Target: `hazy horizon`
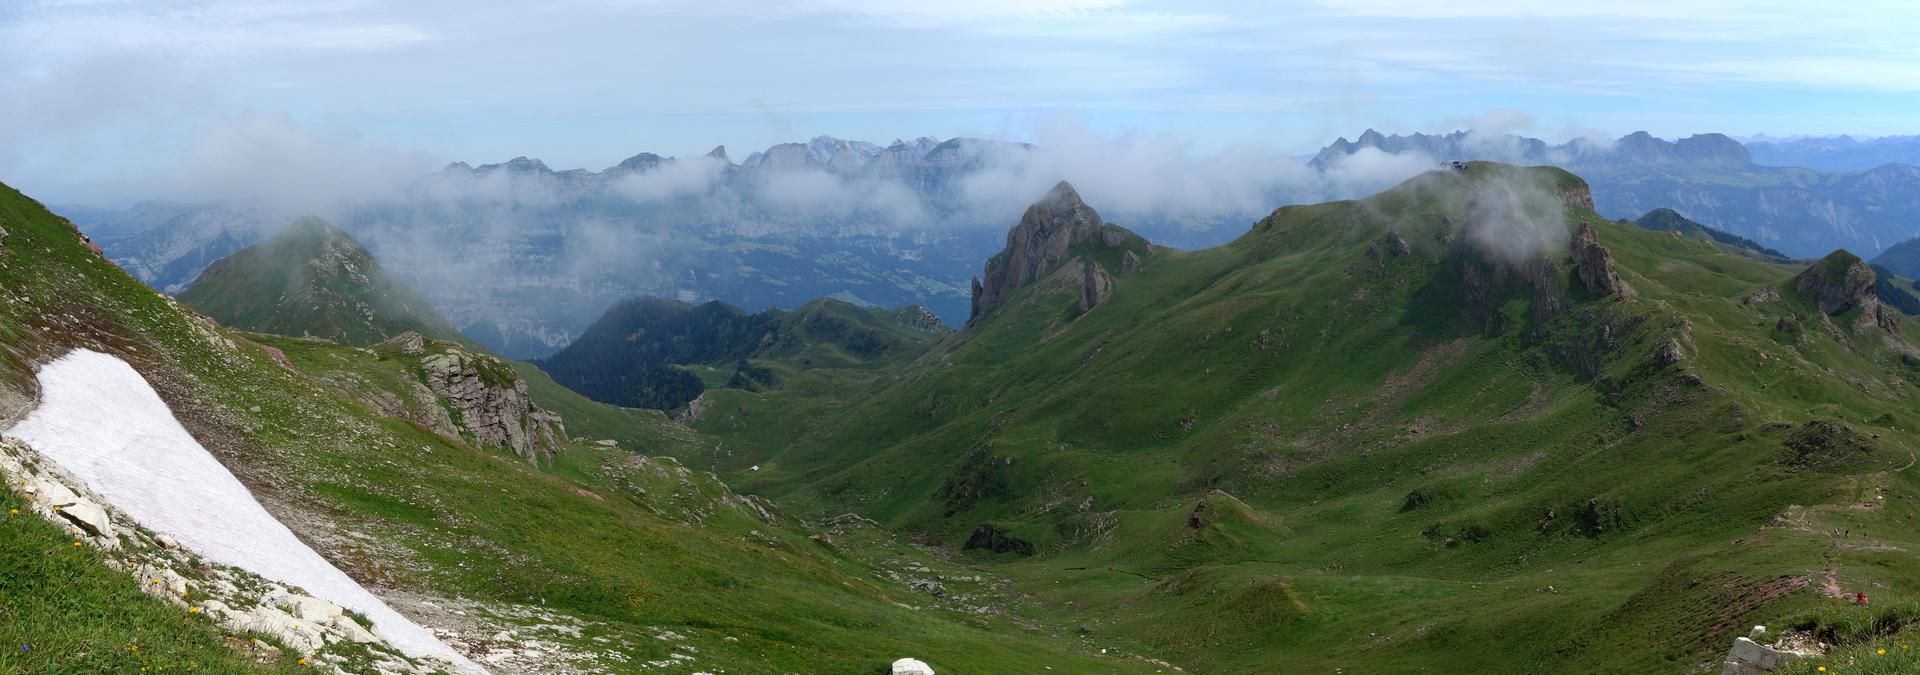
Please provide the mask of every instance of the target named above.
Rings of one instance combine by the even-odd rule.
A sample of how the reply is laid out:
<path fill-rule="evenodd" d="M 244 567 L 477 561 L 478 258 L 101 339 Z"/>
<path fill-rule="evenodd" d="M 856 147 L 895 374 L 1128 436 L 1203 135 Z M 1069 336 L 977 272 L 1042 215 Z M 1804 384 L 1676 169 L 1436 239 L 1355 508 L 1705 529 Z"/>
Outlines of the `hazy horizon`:
<path fill-rule="evenodd" d="M 0 10 L 0 39 L 12 57 L 0 65 L 0 178 L 56 202 L 107 203 L 173 196 L 196 154 L 271 120 L 290 130 L 256 153 L 265 158 L 302 146 L 326 152 L 283 161 L 375 161 L 396 171 L 428 171 L 457 160 L 476 164 L 529 155 L 557 168 L 603 168 L 641 151 L 686 158 L 726 144 L 736 161 L 769 145 L 826 135 L 885 144 L 897 138 L 968 136 L 1045 144 L 1056 128 L 1121 143 L 1148 141 L 1200 158 L 1254 148 L 1265 154 L 1299 156 L 1368 128 L 1397 133 L 1482 129 L 1560 141 L 1645 130 L 1668 140 L 1711 131 L 1736 136 L 1915 134 L 1907 110 L 1920 109 L 1920 56 L 1902 33 L 1920 17 L 1920 7 L 1889 2 L 1817 8 L 1793 3 L 1498 3 L 1446 8 L 1387 0 L 1339 0 L 1270 4 L 1141 0 L 1001 0 L 968 4 L 810 0 L 771 7 L 735 1 L 571 0 L 533 14 L 444 3 L 347 0 L 311 3 L 158 2 L 31 0 Z"/>

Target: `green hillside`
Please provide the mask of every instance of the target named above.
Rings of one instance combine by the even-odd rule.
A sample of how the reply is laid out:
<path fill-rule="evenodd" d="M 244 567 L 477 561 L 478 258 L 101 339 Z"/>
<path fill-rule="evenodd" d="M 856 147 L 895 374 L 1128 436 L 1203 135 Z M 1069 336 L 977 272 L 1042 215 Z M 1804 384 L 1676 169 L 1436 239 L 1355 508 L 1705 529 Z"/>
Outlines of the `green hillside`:
<path fill-rule="evenodd" d="M 397 605 L 425 625 L 453 629 L 452 639 L 480 659 L 536 638 L 561 650 L 544 661 L 592 671 L 667 668 L 735 672 L 878 672 L 899 656 L 918 656 L 946 672 L 996 672 L 1040 668 L 1066 672 L 1148 672 L 1154 665 L 1074 640 L 1060 640 L 1031 598 L 1009 591 L 997 577 L 961 568 L 856 521 L 809 524 L 730 490 L 706 474 L 587 441 L 569 444 L 545 471 L 496 448 L 479 447 L 380 411 L 384 395 L 403 396 L 414 379 L 408 361 L 384 353 L 304 340 L 282 340 L 287 366 L 243 333 L 211 326 L 85 249 L 72 225 L 12 189 L 0 186 L 0 290 L 0 344 L 6 345 L 0 376 L 0 417 L 11 418 L 32 405 L 35 365 L 81 346 L 118 355 L 153 383 L 180 421 L 279 517 L 339 567 L 380 593 L 432 601 Z M 80 604 L 127 621 L 75 627 L 73 614 L 29 609 L 0 622 L 6 635 L 52 635 L 51 645 L 84 645 L 153 618 L 157 606 L 120 588 L 88 582 L 35 585 L 33 602 L 54 608 Z M 40 533 L 10 525 L 0 531 L 5 560 L 75 555 L 53 571 L 64 581 L 106 575 L 106 568 Z M 132 638 L 180 640 L 177 663 L 221 671 L 229 661 L 200 651 L 210 637 L 170 628 Z M 50 654 L 38 664 L 85 663 L 88 671 L 133 672 L 144 663 L 130 651 L 65 662 L 74 653 Z M 909 582 L 937 580 L 947 589 L 936 595 Z M 34 666 L 27 672 L 65 672 L 58 666 Z"/>
<path fill-rule="evenodd" d="M 893 364 L 917 355 L 947 332 L 930 313 L 915 306 L 893 311 L 862 307 L 823 297 L 790 312 L 770 309 L 753 315 L 717 300 L 695 306 L 663 298 L 643 297 L 616 303 L 564 350 L 539 364 L 554 380 L 594 400 L 636 408 L 671 409 L 686 405 L 712 386 L 752 390 L 779 386 L 781 372 L 756 361 L 772 359 L 796 369 L 871 368 Z"/>
<path fill-rule="evenodd" d="M 1223 248 L 1159 253 L 1135 271 L 1115 275 L 1110 297 L 1093 312 L 1075 311 L 1085 288 L 1065 277 L 1024 286 L 967 330 L 901 369 L 825 392 L 844 404 L 789 391 L 724 393 L 695 425 L 724 439 L 721 447 L 684 458 L 794 509 L 832 514 L 851 509 L 911 536 L 942 545 L 1040 595 L 1060 618 L 1196 671 L 1673 672 L 1712 665 L 1745 625 L 1804 623 L 1815 628 L 1872 619 L 1821 589 L 1873 589 L 1877 606 L 1913 607 L 1920 581 L 1903 552 L 1920 541 L 1909 522 L 1920 494 L 1910 476 L 1920 354 L 1907 340 L 1915 326 L 1878 309 L 1868 268 L 1842 253 L 1803 277 L 1801 268 L 1607 220 L 1594 213 L 1583 181 L 1561 170 L 1474 164 L 1467 171 L 1430 173 L 1367 200 L 1282 208 Z M 1515 255 L 1516 240 L 1541 246 Z"/>
<path fill-rule="evenodd" d="M 259 332 L 323 338 L 350 345 L 367 346 L 410 329 L 436 339 L 467 341 L 417 293 L 387 273 L 357 241 L 323 220 L 307 216 L 295 222 L 273 238 L 212 263 L 179 298 L 182 302 L 226 325 Z"/>
<path fill-rule="evenodd" d="M 1751 240 L 1703 225 L 1688 219 L 1671 209 L 1663 207 L 1652 210 L 1632 223 L 1644 229 L 1677 233 L 1683 237 L 1717 243 L 1735 251 L 1744 252 L 1772 259 L 1778 262 L 1787 262 L 1788 256 L 1776 250 L 1761 245 Z"/>

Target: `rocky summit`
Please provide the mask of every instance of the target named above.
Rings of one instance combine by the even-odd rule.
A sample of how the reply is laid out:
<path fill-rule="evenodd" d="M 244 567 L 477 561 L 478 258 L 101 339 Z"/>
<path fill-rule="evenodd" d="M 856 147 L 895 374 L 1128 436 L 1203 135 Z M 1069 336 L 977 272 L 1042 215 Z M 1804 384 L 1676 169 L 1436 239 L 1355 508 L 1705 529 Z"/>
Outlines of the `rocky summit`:
<path fill-rule="evenodd" d="M 1096 211 L 1085 203 L 1069 183 L 1062 180 L 1026 210 L 1016 225 L 1008 231 L 1005 248 L 986 262 L 984 275 L 973 280 L 970 325 L 1022 287 L 1045 276 L 1083 246 L 1120 250 L 1124 247 L 1144 248 L 1144 240 L 1121 227 L 1105 223 Z M 1088 310 L 1102 301 L 1110 290 L 1110 277 L 1093 262 L 1084 273 L 1085 294 L 1082 305 Z M 1133 266 L 1139 266 L 1138 252 L 1129 250 L 1124 254 L 1133 256 Z"/>

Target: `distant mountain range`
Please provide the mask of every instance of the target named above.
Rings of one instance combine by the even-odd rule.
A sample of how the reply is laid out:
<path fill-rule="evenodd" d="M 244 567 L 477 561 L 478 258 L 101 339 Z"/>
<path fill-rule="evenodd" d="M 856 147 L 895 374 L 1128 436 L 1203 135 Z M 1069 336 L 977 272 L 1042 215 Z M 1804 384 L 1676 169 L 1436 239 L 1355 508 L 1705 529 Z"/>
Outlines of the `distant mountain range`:
<path fill-rule="evenodd" d="M 495 352 L 515 358 L 545 358 L 567 344 L 612 303 L 643 294 L 692 303 L 718 299 L 740 307 L 795 309 L 821 296 L 865 306 L 923 305 L 954 326 L 968 318 L 971 272 L 1002 245 L 1004 225 L 1071 169 L 1040 159 L 1033 145 L 971 138 L 901 140 L 885 145 L 820 136 L 805 143 L 776 144 L 735 163 L 723 146 L 691 159 L 639 153 L 603 170 L 554 169 L 528 156 L 476 166 L 458 162 L 398 187 L 389 195 L 322 214 L 368 248 L 389 271 L 425 295 L 459 330 Z M 207 264 L 259 241 L 302 214 L 155 200 L 122 212 L 75 207 L 68 211 L 122 266 L 159 290 L 181 293 Z M 1114 208 L 1132 230 L 1164 245 L 1195 249 L 1225 242 L 1273 206 L 1300 200 L 1302 195 L 1239 191 L 1233 200 L 1186 199 L 1204 213 L 1181 207 Z M 1427 166 L 1402 167 L 1356 182 L 1344 175 L 1340 197 L 1389 185 Z M 1284 186 L 1318 198 L 1329 188 L 1308 180 Z M 1293 165 L 1286 180 L 1308 178 L 1306 168 Z"/>
<path fill-rule="evenodd" d="M 1882 164 L 1869 169 L 1829 172 L 1805 168 L 1761 165 L 1747 147 L 1723 134 L 1701 134 L 1670 142 L 1639 131 L 1609 142 L 1581 139 L 1557 145 L 1526 137 L 1469 133 L 1388 135 L 1369 130 L 1354 141 L 1339 139 L 1312 160 L 1318 166 L 1369 148 L 1391 154 L 1420 153 L 1438 160 L 1486 160 L 1522 164 L 1550 164 L 1573 170 L 1591 183 L 1597 211 L 1612 218 L 1631 218 L 1660 207 L 1670 208 L 1690 219 L 1798 257 L 1818 257 L 1839 247 L 1870 257 L 1886 247 L 1920 234 L 1920 168 L 1904 163 Z"/>
<path fill-rule="evenodd" d="M 793 309 L 822 296 L 866 306 L 924 305 L 953 326 L 969 317 L 969 278 L 1003 243 L 1002 227 L 1069 170 L 1033 159 L 1039 150 L 1029 145 L 971 138 L 899 140 L 886 145 L 823 136 L 755 151 L 736 164 L 723 147 L 699 157 L 675 158 L 642 152 L 600 171 L 555 169 L 532 157 L 476 166 L 458 162 L 397 188 L 394 194 L 327 214 L 460 329 L 489 349 L 516 358 L 544 358 L 565 346 L 616 301 L 648 295 L 692 303 L 718 299 L 740 307 Z M 1590 180 L 1598 211 L 1614 218 L 1634 218 L 1660 207 L 1790 257 L 1816 257 L 1843 247 L 1867 257 L 1920 233 L 1920 169 L 1901 163 L 1842 173 L 1762 165 L 1748 146 L 1718 133 L 1667 141 L 1639 132 L 1611 141 L 1578 140 L 1558 145 L 1519 136 L 1469 133 L 1390 135 L 1370 130 L 1351 141 L 1340 138 L 1295 170 L 1336 177 L 1370 161 L 1390 167 L 1374 178 L 1391 183 L 1442 161 L 1472 159 L 1564 166 Z M 211 262 L 260 241 L 300 215 L 212 204 L 154 201 L 123 211 L 65 208 L 119 264 L 155 288 L 178 294 Z M 1299 190 L 1259 192 L 1237 208 L 1207 213 L 1110 211 L 1108 215 L 1157 245 L 1195 249 L 1224 243 L 1272 207 L 1346 196 L 1327 182 Z M 1898 144 L 1884 139 L 1858 145 L 1891 149 Z"/>
<path fill-rule="evenodd" d="M 1891 163 L 1920 165 L 1920 135 L 1890 136 L 1859 140 L 1846 135 L 1827 137 L 1811 137 L 1787 139 L 1755 138 L 1745 143 L 1755 163 L 1768 166 L 1802 167 L 1823 171 L 1853 171 L 1870 169 Z"/>

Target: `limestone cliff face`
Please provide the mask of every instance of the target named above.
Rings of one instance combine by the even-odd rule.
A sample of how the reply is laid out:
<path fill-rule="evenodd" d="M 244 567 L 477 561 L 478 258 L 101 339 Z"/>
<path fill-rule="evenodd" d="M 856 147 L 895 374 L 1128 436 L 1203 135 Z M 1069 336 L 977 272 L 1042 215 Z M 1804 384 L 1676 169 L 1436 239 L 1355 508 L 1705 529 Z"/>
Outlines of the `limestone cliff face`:
<path fill-rule="evenodd" d="M 497 358 L 456 348 L 450 348 L 442 352 L 426 355 L 420 362 L 424 384 L 451 409 L 453 421 L 461 431 L 480 443 L 508 449 L 532 461 L 549 460 L 568 438 L 559 415 L 537 407 L 532 401 L 525 382 L 516 375 L 509 365 Z M 405 346 L 413 346 L 408 335 L 393 339 Z"/>
<path fill-rule="evenodd" d="M 1022 286 L 1041 277 L 1074 247 L 1102 236 L 1103 223 L 1097 212 L 1087 205 L 1067 182 L 1061 181 L 1046 196 L 1027 210 L 1017 225 L 1008 232 L 1006 249 L 988 261 L 984 277 L 974 279 L 972 305 L 969 322 L 977 319 Z"/>

